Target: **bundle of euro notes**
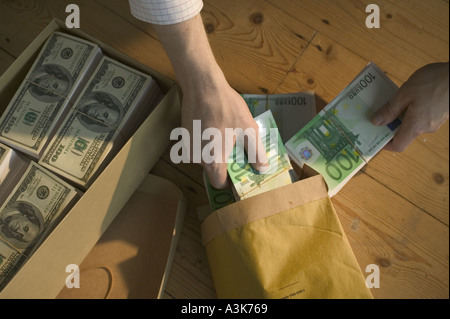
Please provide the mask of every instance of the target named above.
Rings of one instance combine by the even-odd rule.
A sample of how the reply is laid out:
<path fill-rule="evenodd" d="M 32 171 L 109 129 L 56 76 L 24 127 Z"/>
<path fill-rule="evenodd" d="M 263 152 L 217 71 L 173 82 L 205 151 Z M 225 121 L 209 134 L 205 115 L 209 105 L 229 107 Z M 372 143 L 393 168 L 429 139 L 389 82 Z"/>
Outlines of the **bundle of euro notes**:
<path fill-rule="evenodd" d="M 264 95 L 254 94 L 241 94 L 247 104 L 250 111 L 253 117 L 256 117 L 269 110 L 271 111 L 277 125 L 281 138 L 284 143 L 288 141 L 291 137 L 307 124 L 316 114 L 315 94 L 308 92 L 298 92 L 298 93 Z"/>
<path fill-rule="evenodd" d="M 304 105 L 313 100 L 310 93 L 299 93 L 291 95 L 242 95 L 256 121 L 266 127 L 277 127 L 272 122 L 275 116 L 266 114 L 267 110 L 277 111 L 278 118 L 275 122 L 283 127 L 283 131 L 285 144 L 279 143 L 278 147 L 280 163 L 277 165 L 280 169 L 272 174 L 260 174 L 245 161 L 239 165 L 236 161 L 236 146 L 233 152 L 233 160 L 228 166 L 228 171 L 237 200 L 243 199 L 294 182 L 295 178 L 280 177 L 279 172 L 291 171 L 290 159 L 305 171 L 312 169 L 322 175 L 327 184 L 330 198 L 338 193 L 341 188 L 392 139 L 398 130 L 402 119 L 397 119 L 386 126 L 374 126 L 370 120 L 373 114 L 394 96 L 399 88 L 373 63 L 369 63 L 343 91 L 316 115 L 314 111 L 315 105 L 311 102 L 310 106 L 302 109 L 284 108 L 302 100 Z M 211 207 L 214 211 L 232 202 L 224 201 L 219 204 L 213 198 L 222 191 L 223 198 L 230 193 L 223 190 L 216 190 L 205 182 Z M 267 136 L 262 136 L 269 157 L 273 144 L 267 143 Z M 296 125 L 296 130 L 293 135 L 290 127 Z"/>
<path fill-rule="evenodd" d="M 312 120 L 286 143 L 286 147 L 293 161 L 301 167 L 306 164 L 322 175 L 328 185 L 330 197 L 334 195 L 375 155 L 390 141 L 397 131 L 401 122 L 399 118 L 387 126 L 374 126 L 370 121 L 372 114 L 390 100 L 395 94 L 398 88 L 375 64 L 369 63 L 351 83 Z"/>
<path fill-rule="evenodd" d="M 268 162 L 268 169 L 263 172 L 256 171 L 249 161 L 243 145 L 237 142 L 231 155 L 231 159 L 227 165 L 230 178 L 239 199 L 245 199 L 275 188 L 290 184 L 295 181 L 297 178 L 291 164 L 287 153 L 278 131 L 272 112 L 269 110 L 254 118 L 259 128 L 259 135 L 265 150 Z"/>

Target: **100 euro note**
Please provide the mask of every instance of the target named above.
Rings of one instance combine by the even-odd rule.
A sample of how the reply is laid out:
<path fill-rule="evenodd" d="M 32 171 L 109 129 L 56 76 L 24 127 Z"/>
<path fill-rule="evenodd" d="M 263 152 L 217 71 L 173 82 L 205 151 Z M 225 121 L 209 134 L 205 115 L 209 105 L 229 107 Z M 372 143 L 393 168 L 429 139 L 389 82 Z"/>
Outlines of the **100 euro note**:
<path fill-rule="evenodd" d="M 275 121 L 270 110 L 254 118 L 259 128 L 259 134 L 267 156 L 268 164 L 268 168 L 263 174 L 254 169 L 250 163 L 242 145 L 237 143 L 233 150 L 230 161 L 227 166 L 229 176 L 239 199 L 244 199 L 280 187 L 291 184 L 296 178 L 287 153 L 278 131 Z"/>
<path fill-rule="evenodd" d="M 366 161 L 367 162 L 383 148 L 393 137 L 397 131 L 401 123 L 400 119 L 395 120 L 386 126 L 376 126 L 371 123 L 371 117 L 377 110 L 388 102 L 397 93 L 398 87 L 373 63 L 369 63 L 362 71 L 342 93 L 325 107 L 325 111 L 335 124 L 347 137 Z"/>
<path fill-rule="evenodd" d="M 203 172 L 203 178 L 208 198 L 211 210 L 211 211 L 215 211 L 226 206 L 235 202 L 234 194 L 231 188 L 219 189 L 214 188 L 211 184 L 209 180 L 208 176 L 205 170 Z"/>
<path fill-rule="evenodd" d="M 253 117 L 256 117 L 269 110 L 271 111 L 276 123 L 283 142 L 286 142 L 316 115 L 315 94 L 308 92 L 300 92 L 296 93 L 264 95 L 252 94 L 241 94 L 247 104 L 250 111 Z"/>
<path fill-rule="evenodd" d="M 286 147 L 292 159 L 302 168 L 305 163 L 323 176 L 329 189 L 329 196 L 333 196 L 394 136 L 400 124 L 400 119 L 396 120 L 387 126 L 374 126 L 370 120 L 372 115 L 395 95 L 397 88 L 387 76 L 371 62 L 350 84 L 309 123 L 286 143 Z"/>

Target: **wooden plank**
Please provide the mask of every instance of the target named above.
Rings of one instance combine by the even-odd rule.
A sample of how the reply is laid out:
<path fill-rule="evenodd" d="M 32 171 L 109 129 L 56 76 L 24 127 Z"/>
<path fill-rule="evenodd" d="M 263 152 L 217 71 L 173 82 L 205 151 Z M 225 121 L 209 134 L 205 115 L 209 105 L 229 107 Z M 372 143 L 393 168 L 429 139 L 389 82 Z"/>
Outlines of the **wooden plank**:
<path fill-rule="evenodd" d="M 379 29 L 368 29 L 364 23 L 368 15 L 365 11 L 366 6 L 374 1 L 367 0 L 343 0 L 339 1 L 329 0 L 320 1 L 308 0 L 301 1 L 291 0 L 267 0 L 288 14 L 305 23 L 332 39 L 337 39 L 339 43 L 367 60 L 372 61 L 384 69 L 388 69 L 396 77 L 404 81 L 419 67 L 435 61 L 448 61 L 449 53 L 448 54 L 449 20 L 448 13 L 449 7 L 448 2 L 440 0 L 425 1 L 415 0 L 402 1 L 382 0 L 376 3 L 380 9 L 380 15 L 381 25 Z"/>
<path fill-rule="evenodd" d="M 448 298 L 449 294 L 448 252 L 449 246 L 448 238 L 449 234 L 448 226 L 435 219 L 365 174 L 361 173 L 354 177 L 339 194 L 332 198 L 333 203 L 357 259 L 363 272 L 369 264 L 379 265 L 380 271 L 380 288 L 371 288 L 372 293 L 375 298 Z"/>
<path fill-rule="evenodd" d="M 241 93 L 249 93 L 273 92 L 282 80 L 308 42 L 312 38 L 314 31 L 299 21 L 287 15 L 272 5 L 264 1 L 252 0 L 243 1 L 239 0 L 222 1 L 218 0 L 205 0 L 202 16 L 214 54 L 225 75 L 232 86 Z M 127 1 L 115 0 L 97 0 L 118 14 L 122 17 L 150 34 L 154 35 L 150 25 L 138 21 L 131 16 Z"/>
<path fill-rule="evenodd" d="M 76 1 L 80 8 L 81 30 L 95 37 L 105 43 L 165 75 L 170 78 L 174 79 L 174 73 L 167 56 L 158 41 L 111 11 L 94 1 L 87 0 Z M 13 56 L 17 57 L 46 25 L 55 17 L 65 22 L 67 14 L 65 10 L 66 6 L 74 1 L 67 0 L 44 0 L 42 1 L 0 1 L 0 19 L 2 23 L 2 28 L 0 32 L 0 47 Z"/>
<path fill-rule="evenodd" d="M 386 187 L 403 196 L 409 201 L 440 220 L 448 224 L 448 139 L 448 123 L 436 133 L 426 135 L 427 142 L 423 143 L 423 137 L 416 139 L 410 146 L 408 150 L 400 154 L 381 151 L 363 170 L 373 178 L 383 183 Z M 304 52 L 292 70 L 277 90 L 280 93 L 311 90 L 324 101 L 324 105 L 330 101 L 343 90 L 368 62 L 351 51 L 325 36 L 318 33 Z M 389 69 L 387 73 L 399 86 L 401 81 L 393 77 Z M 436 183 L 434 176 L 438 176 L 439 183 Z"/>
<path fill-rule="evenodd" d="M 7 69 L 12 63 L 16 59 L 4 51 L 0 48 L 0 75 L 7 70 Z"/>
<path fill-rule="evenodd" d="M 419 140 L 423 141 L 424 137 L 418 137 L 404 152 L 400 153 L 384 151 L 380 153 L 364 168 L 364 172 L 390 188 L 397 193 L 447 225 L 449 224 L 449 161 L 435 153 L 435 149 L 427 142 L 420 143 Z M 447 136 L 447 147 L 441 150 L 448 150 L 448 120 L 445 125 L 437 132 L 433 134 L 428 134 L 427 141 L 434 141 L 438 137 Z"/>

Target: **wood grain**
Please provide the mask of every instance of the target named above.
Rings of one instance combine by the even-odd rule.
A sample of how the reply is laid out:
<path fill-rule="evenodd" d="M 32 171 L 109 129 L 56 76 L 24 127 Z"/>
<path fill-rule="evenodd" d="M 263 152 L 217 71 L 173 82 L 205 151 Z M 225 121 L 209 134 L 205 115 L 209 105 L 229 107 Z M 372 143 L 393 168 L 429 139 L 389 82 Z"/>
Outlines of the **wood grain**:
<path fill-rule="evenodd" d="M 314 91 L 320 109 L 340 92 L 369 61 L 375 61 L 397 85 L 401 85 L 419 66 L 435 61 L 448 60 L 448 42 L 449 30 L 448 1 L 392 0 L 381 0 L 377 2 L 381 10 L 381 29 L 368 30 L 364 24 L 367 14 L 363 11 L 370 0 L 301 0 L 205 0 L 202 15 L 212 48 L 231 85 L 242 93 L 284 93 L 300 91 Z M 436 133 L 421 135 L 402 153 L 381 152 L 332 199 L 334 205 L 363 273 L 367 265 L 376 263 L 381 269 L 380 287 L 371 291 L 376 298 L 449 298 L 448 262 L 449 152 L 449 126 L 448 121 Z M 70 3 L 79 4 L 81 11 L 81 30 L 93 36 L 167 76 L 174 79 L 173 69 L 151 26 L 131 16 L 127 0 L 24 0 L 18 1 L 0 0 L 0 72 L 4 71 L 46 25 L 54 18 L 66 20 L 65 6 Z M 200 222 L 195 209 L 208 203 L 203 183 L 201 166 L 194 164 L 173 164 L 170 160 L 170 146 L 151 172 L 174 182 L 187 198 L 188 210 L 164 297 L 169 298 L 216 298 L 214 287 L 205 253 L 200 241 Z"/>
<path fill-rule="evenodd" d="M 448 149 L 448 121 L 438 132 L 417 138 L 404 153 L 394 153 L 382 151 L 363 168 L 364 172 L 396 193 L 401 195 L 406 199 L 426 212 L 434 216 L 448 225 L 448 194 L 449 190 L 448 181 L 449 172 Z M 308 90 L 312 90 L 325 101 L 329 102 L 345 88 L 369 61 L 349 50 L 319 32 L 299 59 L 293 69 L 278 88 L 277 92 L 282 93 Z M 400 80 L 396 79 L 389 70 L 384 70 L 389 77 L 398 85 L 402 84 Z"/>
<path fill-rule="evenodd" d="M 377 264 L 380 268 L 380 288 L 371 290 L 375 298 L 448 298 L 448 239 L 448 226 L 432 217 L 365 174 L 359 174 L 350 181 L 341 192 L 332 199 L 335 208 L 339 216 L 344 229 L 363 272 L 369 264 Z"/>
<path fill-rule="evenodd" d="M 320 1 L 308 0 L 267 0 L 272 4 L 283 9 L 286 13 L 307 24 L 321 33 L 332 39 L 337 39 L 339 44 L 385 69 L 397 78 L 404 81 L 419 67 L 435 61 L 448 61 L 449 21 L 448 17 L 449 3 L 441 0 L 423 1 L 400 1 L 384 0 L 376 2 L 380 9 L 380 29 L 368 29 L 364 23 L 368 15 L 365 11 L 366 6 L 374 1 L 367 0 L 343 0 L 339 1 L 329 0 Z"/>
<path fill-rule="evenodd" d="M 80 8 L 81 30 L 95 37 L 99 40 L 126 54 L 174 80 L 173 70 L 166 54 L 157 40 L 133 25 L 95 1 L 87 0 L 76 1 Z M 75 1 L 65 0 L 54 0 L 38 1 L 34 0 L 14 1 L 1 0 L 0 5 L 0 18 L 2 22 L 0 37 L 0 47 L 16 58 L 36 36 L 53 18 L 57 18 L 64 22 L 67 15 L 65 11 L 66 6 Z"/>
<path fill-rule="evenodd" d="M 0 74 L 3 74 L 12 63 L 14 62 L 15 58 L 10 55 L 4 51 L 0 49 Z"/>

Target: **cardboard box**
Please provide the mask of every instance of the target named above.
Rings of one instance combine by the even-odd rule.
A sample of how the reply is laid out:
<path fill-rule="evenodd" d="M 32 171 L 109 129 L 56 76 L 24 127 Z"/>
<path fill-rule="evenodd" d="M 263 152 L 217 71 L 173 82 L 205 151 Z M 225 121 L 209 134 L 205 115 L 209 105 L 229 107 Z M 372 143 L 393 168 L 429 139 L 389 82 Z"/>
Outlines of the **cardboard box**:
<path fill-rule="evenodd" d="M 78 202 L 53 231 L 33 255 L 0 293 L 0 298 L 55 298 L 65 284 L 67 276 L 66 267 L 70 264 L 80 264 L 97 242 L 112 221 L 146 177 L 153 166 L 168 146 L 170 133 L 173 128 L 180 126 L 181 114 L 179 90 L 174 82 L 96 39 L 76 29 L 67 29 L 62 21 L 53 20 L 16 60 L 0 79 L 0 112 L 2 112 L 22 82 L 48 36 L 55 31 L 62 31 L 88 40 L 98 44 L 106 55 L 152 76 L 157 82 L 165 95 L 163 99 Z"/>
<path fill-rule="evenodd" d="M 148 175 L 111 224 L 94 247 L 79 266 L 79 272 L 78 279 L 70 278 L 70 285 L 78 283 L 80 288 L 64 287 L 56 298 L 60 299 L 159 299 L 163 296 L 181 231 L 187 207 L 186 199 L 181 191 L 172 183 L 160 177 L 153 175 Z"/>

